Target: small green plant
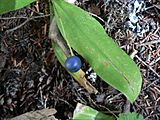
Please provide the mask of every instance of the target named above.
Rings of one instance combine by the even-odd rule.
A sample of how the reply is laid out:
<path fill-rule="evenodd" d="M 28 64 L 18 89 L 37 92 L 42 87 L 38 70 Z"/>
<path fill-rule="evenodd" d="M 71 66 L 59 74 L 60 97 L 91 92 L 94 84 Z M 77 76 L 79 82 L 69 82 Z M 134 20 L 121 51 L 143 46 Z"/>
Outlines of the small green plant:
<path fill-rule="evenodd" d="M 107 115 L 92 108 L 88 106 L 84 105 L 80 103 L 78 103 L 74 111 L 73 118 L 73 120 L 115 120 L 116 117 L 110 114 L 111 115 Z"/>
<path fill-rule="evenodd" d="M 139 94 L 141 87 L 142 80 L 141 77 L 139 70 L 136 65 L 133 61 L 123 50 L 118 47 L 112 39 L 108 36 L 103 28 L 97 20 L 90 16 L 87 12 L 76 6 L 68 3 L 63 0 L 52 0 L 53 5 L 52 7 L 58 27 L 70 51 L 71 55 L 73 54 L 72 49 L 73 49 L 86 60 L 101 78 L 106 82 L 121 92 L 127 97 L 130 102 L 132 102 L 136 99 Z M 63 66 L 65 60 L 61 61 L 64 57 L 63 56 L 65 55 L 56 53 Z M 52 48 L 56 51 L 56 46 Z M 50 32 L 52 32 L 52 29 L 50 29 Z M 66 57 L 68 57 L 67 54 Z"/>
<path fill-rule="evenodd" d="M 116 120 L 114 119 L 121 120 L 144 120 L 143 116 L 134 112 L 131 113 L 131 112 L 124 114 L 125 113 L 121 114 L 123 113 L 119 114 L 118 118 L 116 115 L 112 116 L 114 115 L 109 115 L 103 114 L 103 113 L 96 110 L 88 106 L 80 104 L 81 103 L 78 103 L 76 109 L 74 110 L 73 119 L 74 120 Z"/>
<path fill-rule="evenodd" d="M 117 120 L 144 120 L 143 116 L 134 112 L 130 112 L 126 114 L 123 113 L 119 114 L 119 116 Z"/>

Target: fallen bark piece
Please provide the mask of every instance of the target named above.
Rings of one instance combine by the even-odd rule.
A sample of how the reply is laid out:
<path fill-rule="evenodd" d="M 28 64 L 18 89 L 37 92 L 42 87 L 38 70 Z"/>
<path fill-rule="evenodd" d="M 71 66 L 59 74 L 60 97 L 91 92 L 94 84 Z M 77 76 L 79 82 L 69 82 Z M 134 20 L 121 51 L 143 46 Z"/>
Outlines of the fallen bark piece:
<path fill-rule="evenodd" d="M 28 112 L 13 118 L 7 120 L 59 120 L 55 118 L 54 115 L 57 111 L 54 109 L 49 109 L 48 108 L 44 109 L 35 111 Z"/>

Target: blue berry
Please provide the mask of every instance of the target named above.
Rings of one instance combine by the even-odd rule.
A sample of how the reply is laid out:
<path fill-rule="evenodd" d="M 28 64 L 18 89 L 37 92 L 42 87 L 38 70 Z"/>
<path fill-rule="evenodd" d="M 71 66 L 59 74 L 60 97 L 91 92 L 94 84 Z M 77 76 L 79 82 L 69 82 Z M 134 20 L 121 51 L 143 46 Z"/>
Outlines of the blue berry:
<path fill-rule="evenodd" d="M 73 72 L 78 72 L 76 71 L 80 70 L 81 66 L 81 61 L 79 57 L 75 56 L 72 56 L 68 58 L 67 59 L 65 62 L 65 67 L 66 67 L 68 71 Z"/>

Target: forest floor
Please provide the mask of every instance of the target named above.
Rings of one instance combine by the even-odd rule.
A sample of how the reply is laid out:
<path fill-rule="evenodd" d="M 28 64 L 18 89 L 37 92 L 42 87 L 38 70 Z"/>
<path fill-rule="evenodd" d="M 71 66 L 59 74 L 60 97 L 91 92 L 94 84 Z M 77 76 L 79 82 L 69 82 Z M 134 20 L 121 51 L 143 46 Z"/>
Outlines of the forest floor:
<path fill-rule="evenodd" d="M 120 92 L 113 88 L 103 81 L 97 76 L 96 81 L 89 80 L 94 87 L 98 90 L 98 94 L 94 95 L 91 95 L 74 80 L 65 70 L 58 61 L 51 47 L 51 42 L 48 37 L 49 21 L 49 10 L 48 3 L 44 0 L 38 3 L 34 3 L 22 9 L 0 15 L 0 119 L 11 118 L 30 111 L 40 110 L 46 108 L 53 108 L 56 110 L 55 117 L 63 120 L 72 118 L 73 112 L 78 102 L 92 107 L 101 111 L 110 111 L 116 114 L 129 111 L 138 113 L 143 115 L 146 120 L 160 120 L 160 1 L 156 0 L 146 0 L 145 2 L 142 0 L 134 1 L 118 0 L 93 0 L 80 0 L 76 1 L 76 5 L 87 11 L 101 23 L 109 36 L 129 55 L 133 58 L 140 70 L 142 75 L 143 81 L 141 92 L 136 101 L 132 104 L 129 103 L 125 97 Z M 85 72 L 90 68 L 88 64 L 83 64 L 82 68 Z M 138 1 L 138 5 L 134 4 Z M 133 10 L 135 14 L 133 16 Z"/>

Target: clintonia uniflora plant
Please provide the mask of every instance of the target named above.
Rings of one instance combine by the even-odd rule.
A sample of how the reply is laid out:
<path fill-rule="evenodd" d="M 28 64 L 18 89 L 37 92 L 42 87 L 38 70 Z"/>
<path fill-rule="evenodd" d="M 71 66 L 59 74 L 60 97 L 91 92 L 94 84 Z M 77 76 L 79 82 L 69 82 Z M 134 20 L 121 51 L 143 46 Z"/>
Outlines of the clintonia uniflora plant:
<path fill-rule="evenodd" d="M 141 88 L 142 80 L 140 72 L 138 68 L 134 62 L 123 50 L 119 48 L 113 40 L 108 36 L 103 28 L 99 22 L 89 15 L 89 13 L 74 5 L 68 3 L 63 0 L 51 0 L 50 3 L 51 24 L 50 29 L 50 36 L 53 41 L 53 48 L 57 57 L 61 63 L 72 76 L 78 81 L 91 93 L 97 93 L 96 89 L 87 83 L 86 79 L 84 77 L 84 72 L 80 69 L 81 63 L 75 56 L 76 59 L 71 59 L 69 63 L 65 62 L 68 57 L 74 56 L 72 49 L 73 49 L 86 60 L 98 75 L 107 83 L 124 94 L 130 102 L 134 102 L 139 94 Z M 21 8 L 36 0 L 4 0 L 0 2 L 0 14 L 13 10 Z M 57 24 L 59 30 L 61 34 L 61 40 L 57 37 L 58 33 L 56 33 L 54 27 L 52 30 L 52 24 Z M 68 50 L 69 54 L 64 53 Z M 66 46 L 62 44 L 60 43 L 66 43 Z M 75 67 L 73 71 L 72 65 Z M 76 67 L 74 64 L 72 62 L 76 63 Z M 74 61 L 74 60 L 78 60 L 79 61 Z"/>
<path fill-rule="evenodd" d="M 117 46 L 115 42 L 108 36 L 103 28 L 100 24 L 99 22 L 89 15 L 89 13 L 74 5 L 68 3 L 63 0 L 52 0 L 53 4 L 53 6 L 52 6 L 56 21 L 56 23 L 70 51 L 71 55 L 73 55 L 72 49 L 73 49 L 86 60 L 98 75 L 107 83 L 115 88 L 121 92 L 127 97 L 130 102 L 132 102 L 136 99 L 139 94 L 141 88 L 142 80 L 140 72 L 138 68 L 131 58 L 121 49 Z M 63 57 L 63 56 L 65 56 L 60 53 L 56 52 L 56 54 L 61 61 Z M 65 61 L 63 58 L 62 65 L 63 65 Z M 54 47 L 55 52 L 57 48 L 58 47 Z"/>
<path fill-rule="evenodd" d="M 73 120 L 144 120 L 143 116 L 140 114 L 138 114 L 134 112 L 124 113 L 120 113 L 117 117 L 114 113 L 113 115 L 109 114 L 103 114 L 103 113 L 92 108 L 88 106 L 78 103 L 74 111 L 73 116 Z"/>

